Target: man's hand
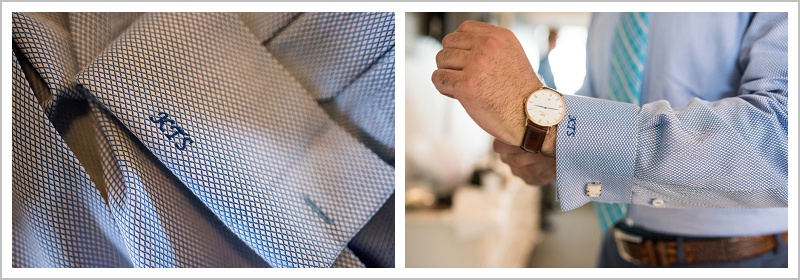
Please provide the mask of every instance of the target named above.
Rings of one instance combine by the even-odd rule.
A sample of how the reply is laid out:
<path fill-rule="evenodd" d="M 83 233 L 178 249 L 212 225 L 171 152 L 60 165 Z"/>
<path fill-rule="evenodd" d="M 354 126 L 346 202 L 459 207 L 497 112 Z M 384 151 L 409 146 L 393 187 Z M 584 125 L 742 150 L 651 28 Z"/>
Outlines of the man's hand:
<path fill-rule="evenodd" d="M 555 180 L 556 176 L 556 161 L 554 158 L 546 157 L 540 154 L 526 152 L 516 146 L 512 146 L 495 139 L 493 143 L 493 148 L 500 156 L 501 160 L 510 166 L 513 174 L 523 179 L 528 184 L 538 186 L 544 186 Z"/>
<path fill-rule="evenodd" d="M 466 21 L 454 32 L 445 36 L 442 42 L 444 48 L 436 55 L 437 69 L 432 76 L 432 80 L 439 93 L 458 100 L 470 116 L 482 129 L 504 142 L 519 147 L 524 133 L 526 118 L 523 107 L 525 98 L 535 89 L 542 85 L 535 74 L 528 59 L 515 35 L 507 29 L 475 21 Z"/>

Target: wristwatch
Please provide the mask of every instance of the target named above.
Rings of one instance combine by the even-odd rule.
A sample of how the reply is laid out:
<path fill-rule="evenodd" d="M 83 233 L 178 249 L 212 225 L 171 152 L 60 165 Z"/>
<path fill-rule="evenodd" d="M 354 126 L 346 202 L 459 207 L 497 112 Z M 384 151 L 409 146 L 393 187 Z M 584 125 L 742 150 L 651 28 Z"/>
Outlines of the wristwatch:
<path fill-rule="evenodd" d="M 528 152 L 537 153 L 541 153 L 543 144 L 548 137 L 555 137 L 558 123 L 560 123 L 566 114 L 566 105 L 562 94 L 550 88 L 542 87 L 534 90 L 525 101 L 524 107 L 527 118 L 525 131 L 520 148 Z"/>

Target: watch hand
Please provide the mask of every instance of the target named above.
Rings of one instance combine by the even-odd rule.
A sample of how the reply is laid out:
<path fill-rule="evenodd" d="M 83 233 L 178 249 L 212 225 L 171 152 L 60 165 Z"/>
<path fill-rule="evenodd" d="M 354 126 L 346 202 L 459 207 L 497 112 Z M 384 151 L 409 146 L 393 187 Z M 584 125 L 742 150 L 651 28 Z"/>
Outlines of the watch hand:
<path fill-rule="evenodd" d="M 540 107 L 545 109 L 556 110 L 557 110 L 556 108 L 552 108 L 539 105 L 535 105 L 535 106 Z"/>

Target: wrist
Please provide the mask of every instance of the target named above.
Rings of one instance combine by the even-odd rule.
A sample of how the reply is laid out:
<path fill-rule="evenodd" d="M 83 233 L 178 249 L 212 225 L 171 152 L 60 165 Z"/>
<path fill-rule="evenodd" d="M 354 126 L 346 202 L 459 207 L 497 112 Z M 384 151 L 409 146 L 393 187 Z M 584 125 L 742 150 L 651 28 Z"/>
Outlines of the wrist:
<path fill-rule="evenodd" d="M 510 131 L 509 135 L 510 135 L 508 139 L 507 138 L 507 143 L 514 146 L 520 146 L 522 143 L 524 137 L 526 126 L 527 119 L 523 119 L 521 125 L 514 126 Z"/>

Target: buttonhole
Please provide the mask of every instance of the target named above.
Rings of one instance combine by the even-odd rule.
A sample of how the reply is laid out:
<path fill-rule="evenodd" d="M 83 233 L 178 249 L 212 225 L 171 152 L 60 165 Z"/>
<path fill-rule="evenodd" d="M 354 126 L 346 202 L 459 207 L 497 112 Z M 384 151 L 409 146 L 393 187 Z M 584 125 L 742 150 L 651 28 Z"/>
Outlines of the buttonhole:
<path fill-rule="evenodd" d="M 307 195 L 304 195 L 304 199 L 307 205 L 308 204 L 325 222 L 325 223 L 329 224 L 333 224 L 333 220 L 327 215 L 323 212 L 321 208 Z"/>

